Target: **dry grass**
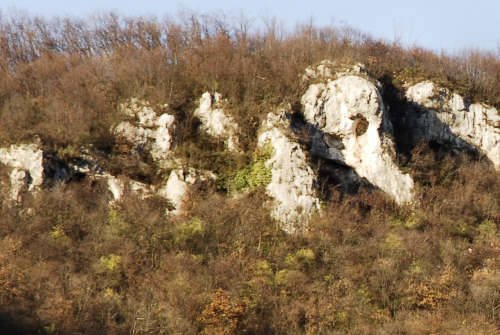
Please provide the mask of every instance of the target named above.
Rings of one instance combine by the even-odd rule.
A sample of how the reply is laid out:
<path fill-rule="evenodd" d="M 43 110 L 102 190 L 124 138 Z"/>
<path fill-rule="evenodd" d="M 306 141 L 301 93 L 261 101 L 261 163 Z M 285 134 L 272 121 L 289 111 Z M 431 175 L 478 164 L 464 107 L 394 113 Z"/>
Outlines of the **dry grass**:
<path fill-rule="evenodd" d="M 234 199 L 209 188 L 192 191 L 183 217 L 164 216 L 164 205 L 158 199 L 138 200 L 131 195 L 111 209 L 105 185 L 87 180 L 55 186 L 25 200 L 24 207 L 0 206 L 0 329 L 6 333 L 89 334 L 190 334 L 198 333 L 257 334 L 498 334 L 499 326 L 500 175 L 485 163 L 466 156 L 456 156 L 424 144 L 415 148 L 405 165 L 418 183 L 419 205 L 401 209 L 380 192 L 361 190 L 354 197 L 333 191 L 324 204 L 324 214 L 313 219 L 308 233 L 290 237 L 279 230 L 271 219 L 262 190 L 258 189 Z M 263 115 L 284 103 L 296 104 L 305 88 L 299 78 L 305 67 L 326 58 L 348 62 L 363 61 L 374 76 L 397 90 L 404 81 L 430 78 L 471 98 L 500 106 L 500 62 L 495 55 L 473 52 L 454 57 L 377 41 L 354 30 L 306 25 L 285 33 L 271 23 L 260 33 L 250 29 L 243 19 L 239 25 L 211 16 L 187 16 L 163 21 L 107 15 L 90 21 L 25 17 L 3 17 L 0 21 L 0 140 L 11 144 L 39 133 L 49 149 L 90 146 L 117 164 L 122 153 L 108 130 L 119 117 L 116 105 L 133 96 L 168 104 L 178 120 L 177 152 L 195 166 L 222 172 L 243 167 L 250 161 L 256 127 Z M 198 131 L 192 113 L 202 92 L 218 90 L 230 101 L 228 110 L 239 123 L 249 125 L 243 144 L 249 152 L 241 157 L 224 154 L 220 143 L 209 143 Z M 3 205 L 7 194 L 0 194 Z"/>
<path fill-rule="evenodd" d="M 154 200 L 140 201 L 130 196 L 111 210 L 108 205 L 109 197 L 100 184 L 83 181 L 46 190 L 24 204 L 32 209 L 2 207 L 0 233 L 0 313 L 31 329 L 62 334 L 81 332 L 88 334 L 171 333 L 283 334 L 364 333 L 396 334 L 467 333 L 495 334 L 499 330 L 498 307 L 500 296 L 498 290 L 500 176 L 484 163 L 451 157 L 435 162 L 432 150 L 426 153 L 420 152 L 408 165 L 419 170 L 425 163 L 429 174 L 420 176 L 420 204 L 412 208 L 400 208 L 378 191 L 361 191 L 355 196 L 333 194 L 321 216 L 314 219 L 308 232 L 300 236 L 288 236 L 276 228 L 265 205 L 265 198 L 258 190 L 235 200 L 211 191 L 192 193 L 183 216 L 174 218 L 163 216 L 163 205 Z M 444 178 L 437 178 L 429 171 L 447 171 Z M 453 179 L 446 179 L 448 172 L 453 170 Z"/>

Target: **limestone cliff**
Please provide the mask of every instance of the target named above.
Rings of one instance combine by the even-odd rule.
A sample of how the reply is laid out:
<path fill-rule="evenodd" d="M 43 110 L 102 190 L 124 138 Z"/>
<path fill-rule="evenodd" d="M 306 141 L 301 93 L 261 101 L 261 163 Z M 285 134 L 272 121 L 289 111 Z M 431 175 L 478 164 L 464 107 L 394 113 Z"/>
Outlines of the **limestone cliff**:
<path fill-rule="evenodd" d="M 310 86 L 302 98 L 305 119 L 319 130 L 313 138 L 312 153 L 351 167 L 362 177 L 392 196 L 399 203 L 410 202 L 413 198 L 413 180 L 409 175 L 402 173 L 394 161 L 395 151 L 392 139 L 392 125 L 387 117 L 385 107 L 377 87 L 367 79 L 361 76 L 347 73 L 339 75 L 337 79 L 330 79 Z"/>
<path fill-rule="evenodd" d="M 411 129 L 410 135 L 413 143 L 423 140 L 431 140 L 449 144 L 459 149 L 477 149 L 491 160 L 497 170 L 500 170 L 500 114 L 495 108 L 480 103 L 468 104 L 463 97 L 437 85 L 430 81 L 424 81 L 408 87 L 406 93 L 408 99 L 417 108 L 406 112 L 408 129 Z"/>
<path fill-rule="evenodd" d="M 415 202 L 413 178 L 398 165 L 394 134 L 404 134 L 406 142 L 414 146 L 422 141 L 434 141 L 450 145 L 457 150 L 470 150 L 482 153 L 500 170 L 500 116 L 495 108 L 479 103 L 470 104 L 461 96 L 426 80 L 406 88 L 406 99 L 399 123 L 391 123 L 387 102 L 383 101 L 383 86 L 368 74 L 361 64 L 339 67 L 334 62 L 324 61 L 317 66 L 308 67 L 301 79 L 308 84 L 297 107 L 275 108 L 280 112 L 269 112 L 255 129 L 256 152 L 269 151 L 264 164 L 269 180 L 258 184 L 267 195 L 271 215 L 285 232 L 294 233 L 306 230 L 311 216 L 321 212 L 321 199 L 327 198 L 320 188 L 319 166 L 328 166 L 321 172 L 331 174 L 331 179 L 352 189 L 365 182 L 385 192 L 400 205 Z M 120 201 L 129 192 L 144 200 L 158 195 L 172 203 L 165 215 L 177 215 L 181 213 L 190 188 L 200 183 L 214 184 L 220 172 L 191 167 L 188 160 L 179 157 L 174 146 L 177 128 L 176 112 L 166 113 L 169 108 L 166 104 L 153 106 L 147 101 L 132 98 L 119 106 L 122 120 L 109 129 L 116 141 L 125 141 L 129 148 L 129 156 L 139 159 L 137 153 L 148 153 L 158 169 L 156 182 L 135 179 L 102 166 L 90 151 L 68 161 L 57 158 L 50 158 L 44 150 L 44 143 L 37 138 L 31 143 L 10 145 L 0 149 L 0 164 L 7 166 L 5 180 L 9 181 L 9 198 L 18 203 L 26 192 L 34 192 L 57 182 L 69 182 L 77 176 L 103 180 L 109 191 L 110 204 Z M 219 93 L 205 92 L 188 116 L 199 119 L 200 125 L 194 134 L 202 131 L 225 142 L 224 157 L 250 157 L 251 153 L 243 153 L 239 138 L 241 127 L 223 108 L 228 104 Z M 249 192 L 248 188 L 239 188 L 238 192 Z M 195 150 L 184 155 L 197 155 Z M 231 191 L 226 196 L 235 196 Z M 293 121 L 298 117 L 300 122 Z"/>

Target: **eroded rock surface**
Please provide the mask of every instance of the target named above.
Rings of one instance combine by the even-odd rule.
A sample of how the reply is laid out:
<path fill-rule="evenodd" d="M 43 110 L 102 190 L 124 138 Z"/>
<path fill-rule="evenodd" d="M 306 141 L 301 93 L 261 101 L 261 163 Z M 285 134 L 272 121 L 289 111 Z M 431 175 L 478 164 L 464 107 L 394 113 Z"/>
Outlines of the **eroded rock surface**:
<path fill-rule="evenodd" d="M 310 85 L 308 89 L 302 98 L 303 111 L 306 121 L 317 128 L 311 140 L 311 153 L 319 156 L 353 168 L 359 176 L 364 178 L 390 195 L 400 204 L 410 202 L 413 198 L 413 180 L 409 175 L 402 173 L 393 160 L 395 156 L 394 144 L 392 140 L 392 125 L 387 117 L 381 95 L 376 85 L 364 77 L 348 73 L 337 75 L 337 79 Z"/>
<path fill-rule="evenodd" d="M 23 193 L 27 192 L 30 184 L 30 180 L 29 175 L 27 171 L 16 168 L 13 168 L 9 176 L 10 182 L 10 198 L 14 201 L 20 201 L 20 197 Z"/>
<path fill-rule="evenodd" d="M 199 182 L 206 182 L 215 180 L 216 176 L 212 173 L 207 171 L 200 171 L 192 168 L 186 169 L 178 169 L 172 170 L 166 183 L 166 184 L 159 188 L 158 193 L 161 196 L 169 200 L 174 207 L 173 213 L 178 214 L 181 210 L 183 204 L 187 193 L 190 187 Z"/>
<path fill-rule="evenodd" d="M 302 77 L 303 80 L 322 80 L 333 79 L 348 75 L 368 75 L 366 70 L 364 64 L 359 63 L 352 65 L 348 65 L 328 60 L 324 60 L 315 66 L 310 66 L 305 69 L 305 73 Z"/>
<path fill-rule="evenodd" d="M 166 161 L 169 157 L 172 144 L 175 118 L 171 115 L 166 113 L 158 116 L 150 106 L 148 102 L 132 99 L 126 103 L 121 105 L 121 110 L 128 116 L 130 120 L 119 123 L 114 130 L 115 134 L 122 137 L 134 146 L 137 151 L 148 150 L 155 161 Z"/>
<path fill-rule="evenodd" d="M 302 78 L 304 80 L 311 79 L 324 78 L 328 78 L 332 77 L 333 73 L 332 73 L 331 69 L 334 65 L 335 64 L 331 61 L 327 60 L 323 60 L 316 66 L 310 66 L 305 69 L 305 72 Z"/>
<path fill-rule="evenodd" d="M 205 131 L 212 137 L 219 138 L 223 140 L 228 150 L 233 151 L 238 151 L 239 142 L 238 135 L 238 126 L 232 117 L 225 114 L 222 108 L 222 98 L 220 94 L 215 92 L 214 96 L 207 92 L 205 92 L 200 99 L 199 107 L 195 110 L 194 115 L 199 118 L 202 124 L 201 128 Z"/>
<path fill-rule="evenodd" d="M 407 99 L 418 107 L 417 110 L 408 112 L 406 122 L 410 131 L 411 141 L 415 144 L 424 139 L 450 144 L 459 149 L 466 148 L 476 148 L 487 156 L 493 163 L 496 169 L 500 170 L 500 115 L 495 108 L 481 104 L 467 104 L 461 96 L 443 88 L 439 87 L 429 80 L 409 87 L 406 93 Z"/>
<path fill-rule="evenodd" d="M 6 165 L 12 169 L 9 176 L 11 187 L 11 199 L 18 201 L 20 194 L 24 191 L 35 191 L 40 188 L 44 180 L 44 175 L 43 152 L 41 149 L 41 143 L 38 141 L 34 142 L 36 143 L 12 145 L 7 148 L 0 148 L 0 163 Z"/>
<path fill-rule="evenodd" d="M 0 148 L 0 162 L 13 168 L 26 171 L 29 175 L 31 180 L 29 187 L 30 191 L 42 185 L 43 181 L 44 168 L 43 165 L 43 153 L 40 143 L 34 143 L 30 144 L 26 144 L 12 145 L 8 148 Z"/>
<path fill-rule="evenodd" d="M 271 181 L 266 187 L 267 194 L 274 199 L 271 215 L 280 223 L 282 229 L 290 234 L 304 230 L 311 215 L 319 210 L 319 200 L 315 194 L 314 185 L 316 177 L 307 161 L 305 153 L 297 142 L 293 141 L 289 133 L 290 124 L 284 112 L 279 114 L 269 113 L 262 125 L 258 139 L 258 146 L 263 149 L 271 145 L 272 154 L 265 164 L 267 168 L 271 169 L 272 176 Z"/>
<path fill-rule="evenodd" d="M 140 199 L 146 199 L 151 197 L 155 195 L 155 189 L 150 185 L 146 184 L 136 181 L 124 178 L 121 178 L 107 174 L 98 177 L 106 179 L 109 191 L 112 193 L 114 201 L 118 201 L 122 199 L 126 192 L 130 192 L 139 196 Z"/>

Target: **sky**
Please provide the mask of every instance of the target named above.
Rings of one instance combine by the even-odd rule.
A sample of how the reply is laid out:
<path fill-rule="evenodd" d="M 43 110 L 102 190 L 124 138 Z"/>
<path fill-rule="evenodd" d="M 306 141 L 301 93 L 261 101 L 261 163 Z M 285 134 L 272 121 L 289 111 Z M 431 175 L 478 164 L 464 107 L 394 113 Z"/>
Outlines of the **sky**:
<path fill-rule="evenodd" d="M 303 0 L 299 1 L 263 0 L 232 1 L 226 0 L 191 0 L 187 1 L 165 0 L 0 0 L 0 10 L 4 15 L 16 10 L 26 11 L 30 14 L 48 16 L 74 16 L 83 17 L 94 14 L 113 12 L 129 16 L 155 16 L 160 18 L 165 15 L 174 15 L 180 10 L 191 10 L 210 13 L 222 11 L 229 15 L 244 15 L 252 20 L 254 25 L 262 24 L 266 19 L 275 18 L 286 27 L 292 27 L 297 23 L 312 22 L 320 26 L 333 24 L 338 25 L 347 25 L 368 33 L 377 38 L 383 38 L 389 41 L 397 40 L 407 46 L 417 45 L 429 49 L 451 53 L 459 52 L 465 49 L 482 49 L 500 53 L 500 0 L 378 0 Z"/>

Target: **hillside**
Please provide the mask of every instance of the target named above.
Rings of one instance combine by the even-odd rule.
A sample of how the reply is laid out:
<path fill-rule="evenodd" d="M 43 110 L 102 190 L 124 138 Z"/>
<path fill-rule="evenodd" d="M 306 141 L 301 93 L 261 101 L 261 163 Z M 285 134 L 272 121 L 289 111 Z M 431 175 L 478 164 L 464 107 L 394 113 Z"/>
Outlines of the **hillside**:
<path fill-rule="evenodd" d="M 382 41 L 349 28 L 303 25 L 290 32 L 271 24 L 260 30 L 252 29 L 244 18 L 237 22 L 209 15 L 190 15 L 162 20 L 122 17 L 110 14 L 88 20 L 13 16 L 0 18 L 0 333 L 5 334 L 499 334 L 500 325 L 500 58 L 492 53 L 470 51 L 456 57 Z"/>

